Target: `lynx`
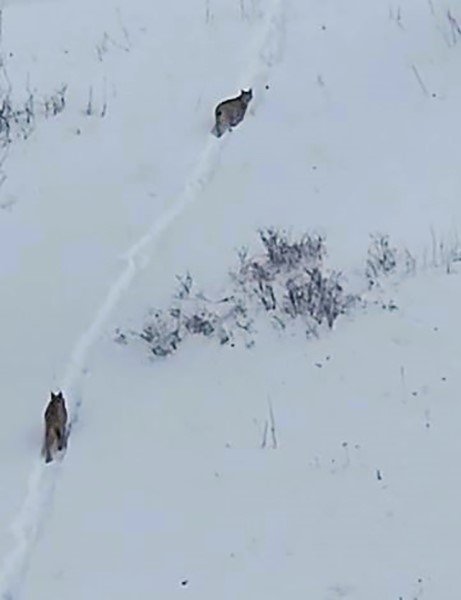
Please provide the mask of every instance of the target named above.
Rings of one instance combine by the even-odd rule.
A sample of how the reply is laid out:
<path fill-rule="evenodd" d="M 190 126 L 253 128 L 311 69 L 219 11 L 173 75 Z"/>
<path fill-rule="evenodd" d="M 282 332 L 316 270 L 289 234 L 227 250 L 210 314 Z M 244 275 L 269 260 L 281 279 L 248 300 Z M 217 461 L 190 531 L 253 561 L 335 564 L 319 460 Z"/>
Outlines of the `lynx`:
<path fill-rule="evenodd" d="M 215 136 L 219 138 L 227 131 L 238 125 L 244 118 L 248 105 L 253 98 L 252 89 L 246 90 L 241 90 L 241 94 L 237 97 L 220 102 L 215 110 L 215 125 L 212 132 Z"/>
<path fill-rule="evenodd" d="M 66 436 L 67 412 L 63 395 L 61 391 L 57 394 L 51 393 L 51 399 L 47 406 L 44 414 L 45 424 L 45 433 L 42 453 L 45 457 L 45 462 L 48 463 L 52 461 L 52 452 L 56 449 L 59 451 L 63 450 L 66 446 L 67 441 Z"/>

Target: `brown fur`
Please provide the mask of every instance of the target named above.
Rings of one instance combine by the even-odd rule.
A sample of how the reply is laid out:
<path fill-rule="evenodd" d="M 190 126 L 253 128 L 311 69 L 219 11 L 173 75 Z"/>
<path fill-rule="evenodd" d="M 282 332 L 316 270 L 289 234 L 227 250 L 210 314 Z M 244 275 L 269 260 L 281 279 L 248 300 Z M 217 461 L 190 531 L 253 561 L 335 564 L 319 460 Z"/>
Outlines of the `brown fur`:
<path fill-rule="evenodd" d="M 226 100 L 217 105 L 215 112 L 215 124 L 213 132 L 217 137 L 221 137 L 226 131 L 230 130 L 241 122 L 245 115 L 248 105 L 252 99 L 253 96 L 251 88 L 247 91 L 241 89 L 241 94 L 237 97 Z"/>
<path fill-rule="evenodd" d="M 45 457 L 46 464 L 53 460 L 52 454 L 55 450 L 59 451 L 63 450 L 66 446 L 67 441 L 66 436 L 67 412 L 62 391 L 55 395 L 52 391 L 51 394 L 51 399 L 47 406 L 44 414 L 45 426 L 45 431 L 43 448 L 42 453 Z"/>

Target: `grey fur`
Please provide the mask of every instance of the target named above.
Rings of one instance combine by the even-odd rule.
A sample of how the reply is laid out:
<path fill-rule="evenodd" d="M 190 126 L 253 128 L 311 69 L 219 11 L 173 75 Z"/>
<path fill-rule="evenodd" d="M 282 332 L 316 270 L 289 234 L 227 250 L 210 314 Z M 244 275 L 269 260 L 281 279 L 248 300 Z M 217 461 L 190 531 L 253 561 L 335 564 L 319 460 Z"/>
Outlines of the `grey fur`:
<path fill-rule="evenodd" d="M 253 97 L 252 88 L 246 91 L 241 89 L 241 94 L 237 97 L 226 100 L 219 103 L 215 110 L 215 125 L 212 132 L 216 137 L 220 137 L 227 131 L 238 125 L 244 118 L 248 105 Z"/>
<path fill-rule="evenodd" d="M 56 448 L 59 452 L 66 447 L 67 441 L 66 426 L 68 417 L 64 398 L 62 392 L 55 394 L 51 391 L 51 399 L 46 408 L 44 416 L 45 422 L 45 433 L 42 453 L 45 457 L 46 464 L 52 461 L 52 453 Z"/>

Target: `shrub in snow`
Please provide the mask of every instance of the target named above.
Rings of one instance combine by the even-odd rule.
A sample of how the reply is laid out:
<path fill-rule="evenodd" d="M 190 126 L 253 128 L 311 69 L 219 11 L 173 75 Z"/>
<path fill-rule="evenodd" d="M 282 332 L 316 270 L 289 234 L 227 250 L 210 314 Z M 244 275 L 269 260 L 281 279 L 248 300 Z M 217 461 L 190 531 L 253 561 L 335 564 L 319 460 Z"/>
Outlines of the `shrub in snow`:
<path fill-rule="evenodd" d="M 180 329 L 180 312 L 173 308 L 168 311 L 157 311 L 151 315 L 149 321 L 144 327 L 139 337 L 148 343 L 154 355 L 159 356 L 166 356 L 174 352 L 182 340 Z"/>
<path fill-rule="evenodd" d="M 243 249 L 239 254 L 238 268 L 230 273 L 227 293 L 217 300 L 213 300 L 194 290 L 194 283 L 190 274 L 178 279 L 178 288 L 168 309 L 152 311 L 141 331 L 128 334 L 118 332 L 117 340 L 125 343 L 130 336 L 143 340 L 155 356 L 164 357 L 174 353 L 183 341 L 192 336 L 200 336 L 216 340 L 222 345 L 242 339 L 247 348 L 254 344 L 256 321 L 269 318 L 270 322 L 280 328 L 285 329 L 290 321 L 301 320 L 307 334 L 317 333 L 317 328 L 324 323 L 331 328 L 338 317 L 346 312 L 358 298 L 344 291 L 340 274 L 325 267 L 326 248 L 324 238 L 314 235 L 305 235 L 298 239 L 292 239 L 284 232 L 273 229 L 259 231 L 264 253 L 253 256 Z"/>
<path fill-rule="evenodd" d="M 381 234 L 375 234 L 371 236 L 371 242 L 368 249 L 365 273 L 368 283 L 369 288 L 374 287 L 382 276 L 386 276 L 394 272 L 397 266 L 397 250 L 390 245 L 389 236 Z"/>
<path fill-rule="evenodd" d="M 304 235 L 298 241 L 290 239 L 285 232 L 268 229 L 259 232 L 266 253 L 257 257 L 248 257 L 246 253 L 240 253 L 240 267 L 232 277 L 242 289 L 245 296 L 256 298 L 265 310 L 272 313 L 277 324 L 285 326 L 288 318 L 294 319 L 300 317 L 307 323 L 307 332 L 316 331 L 316 325 L 320 325 L 325 321 L 331 329 L 338 315 L 345 313 L 354 301 L 354 296 L 345 293 L 340 283 L 341 275 L 337 272 L 326 269 L 324 262 L 327 252 L 324 238 L 316 235 Z"/>
<path fill-rule="evenodd" d="M 35 127 L 37 117 L 42 116 L 46 118 L 57 115 L 63 111 L 66 105 L 66 98 L 67 86 L 63 85 L 56 93 L 44 97 L 42 101 L 37 101 L 33 93 L 29 93 L 25 101 L 13 101 L 10 92 L 4 93 L 0 100 L 0 145 L 4 147 L 10 144 L 13 140 L 18 138 L 27 139 L 33 131 Z"/>
<path fill-rule="evenodd" d="M 279 272 L 292 270 L 300 266 L 319 267 L 322 263 L 326 255 L 326 250 L 324 239 L 320 236 L 314 236 L 305 234 L 299 241 L 290 240 L 285 232 L 281 232 L 273 229 L 268 229 L 259 231 L 261 240 L 264 245 L 266 253 L 268 265 L 273 269 Z"/>
<path fill-rule="evenodd" d="M 44 99 L 44 113 L 46 117 L 55 116 L 61 113 L 64 109 L 66 105 L 66 97 L 67 87 L 68 86 L 64 85 L 55 93 Z"/>
<path fill-rule="evenodd" d="M 319 325 L 325 320 L 330 328 L 338 316 L 344 313 L 350 302 L 350 298 L 344 296 L 342 287 L 339 282 L 339 276 L 336 272 L 325 277 L 319 269 L 313 269 L 287 281 L 286 285 L 287 293 L 285 300 L 285 311 L 292 317 L 310 315 Z"/>
<path fill-rule="evenodd" d="M 3 146 L 9 144 L 14 136 L 27 139 L 32 131 L 34 126 L 34 104 L 32 95 L 23 105 L 17 106 L 13 106 L 12 102 L 8 94 L 1 100 L 0 111 L 0 141 Z"/>

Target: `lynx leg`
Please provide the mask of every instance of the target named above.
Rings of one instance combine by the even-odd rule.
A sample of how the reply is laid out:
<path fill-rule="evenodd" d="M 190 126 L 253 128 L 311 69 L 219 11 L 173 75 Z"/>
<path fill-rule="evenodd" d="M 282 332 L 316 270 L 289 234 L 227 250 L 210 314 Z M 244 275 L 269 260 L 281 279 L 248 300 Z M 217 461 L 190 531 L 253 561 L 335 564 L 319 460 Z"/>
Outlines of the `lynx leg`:
<path fill-rule="evenodd" d="M 50 441 L 47 435 L 47 437 L 45 440 L 44 448 L 45 462 L 48 463 L 52 461 L 51 449 L 51 445 Z"/>
<path fill-rule="evenodd" d="M 224 123 L 223 113 L 221 109 L 217 109 L 216 111 L 215 118 L 215 127 L 216 137 L 221 137 L 225 131 L 225 127 L 223 127 Z"/>
<path fill-rule="evenodd" d="M 65 430 L 56 428 L 55 433 L 57 440 L 57 447 L 58 451 L 61 451 L 66 448 L 67 444 L 67 439 Z"/>
<path fill-rule="evenodd" d="M 46 444 L 46 438 L 44 435 L 44 438 L 41 450 L 41 456 L 44 457 L 46 456 L 47 447 Z"/>
<path fill-rule="evenodd" d="M 62 437 L 60 429 L 56 428 L 55 430 L 55 434 L 57 441 L 57 450 L 60 451 L 62 450 L 63 446 Z"/>
<path fill-rule="evenodd" d="M 56 439 L 54 430 L 50 428 L 46 430 L 45 437 L 44 448 L 45 458 L 45 462 L 48 463 L 53 460 L 52 453 L 52 448 Z"/>
<path fill-rule="evenodd" d="M 221 128 L 219 124 L 219 121 L 216 121 L 216 126 L 215 124 L 214 132 L 217 138 L 220 138 L 223 134 L 223 130 L 222 132 Z"/>

